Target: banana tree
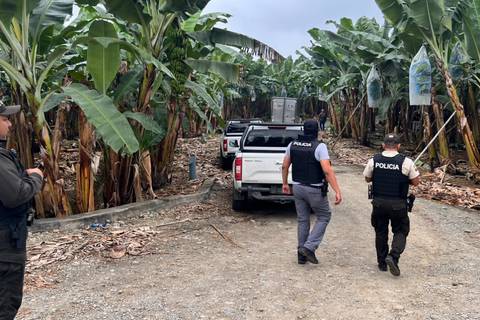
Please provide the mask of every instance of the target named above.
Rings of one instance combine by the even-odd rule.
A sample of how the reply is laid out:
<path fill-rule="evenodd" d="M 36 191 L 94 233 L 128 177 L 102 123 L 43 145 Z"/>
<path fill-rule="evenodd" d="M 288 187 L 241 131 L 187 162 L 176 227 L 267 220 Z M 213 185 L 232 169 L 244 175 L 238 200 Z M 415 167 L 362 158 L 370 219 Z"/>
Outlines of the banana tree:
<path fill-rule="evenodd" d="M 475 98 L 477 92 L 480 85 L 480 78 L 474 65 L 478 65 L 480 61 L 480 2 L 473 0 L 461 0 L 458 5 L 454 21 L 454 26 L 457 26 L 457 33 L 460 33 L 459 39 L 459 43 L 455 46 L 450 59 L 450 67 L 454 70 L 459 70 L 464 75 L 461 82 L 466 85 L 466 96 L 468 97 L 465 102 L 467 117 L 470 121 L 476 142 L 480 140 L 480 119 L 476 108 L 477 102 Z"/>
<path fill-rule="evenodd" d="M 321 70 L 320 74 L 324 75 L 323 87 L 329 94 L 328 99 L 330 103 L 330 110 L 331 118 L 334 119 L 338 126 L 337 131 L 341 131 L 341 127 L 345 121 L 348 121 L 348 128 L 353 138 L 358 139 L 360 134 L 359 122 L 354 114 L 354 110 L 360 99 L 362 84 L 362 69 L 365 67 L 357 55 L 352 54 L 352 35 L 348 33 L 342 32 L 335 33 L 330 31 L 315 29 L 308 30 L 314 41 L 312 46 L 306 50 L 312 57 L 313 63 Z M 343 19 L 341 23 L 346 24 L 347 20 Z"/>
<path fill-rule="evenodd" d="M 203 72 L 212 71 L 223 74 L 229 80 L 238 78 L 239 66 L 203 59 L 206 53 L 189 58 L 186 50 L 195 46 L 191 44 L 191 37 L 181 28 L 181 24 L 187 17 L 186 13 L 194 13 L 203 8 L 208 1 L 197 1 L 175 2 L 162 0 L 126 1 L 104 0 L 106 1 L 87 1 L 89 5 L 103 3 L 108 12 L 113 15 L 117 25 L 121 30 L 119 40 L 113 40 L 107 36 L 97 40 L 105 44 L 119 42 L 122 47 L 127 41 L 135 47 L 138 54 L 135 59 L 127 59 L 133 70 L 139 70 L 134 66 L 139 65 L 144 69 L 141 76 L 137 77 L 138 73 L 128 75 L 128 83 L 136 83 L 136 89 L 132 92 L 136 99 L 135 112 L 152 116 L 158 121 L 165 121 L 166 133 L 162 141 L 157 148 L 150 147 L 141 151 L 140 156 L 115 158 L 113 162 L 118 162 L 123 169 L 121 176 L 116 178 L 116 183 L 125 186 L 125 190 L 130 190 L 133 173 L 132 169 L 139 158 L 141 168 L 152 168 L 146 174 L 146 179 L 151 189 L 152 183 L 152 170 L 158 185 L 169 181 L 169 170 L 182 121 L 189 100 L 191 89 L 185 89 L 185 84 L 189 79 L 193 68 Z M 143 128 L 139 127 L 140 141 L 144 135 Z M 166 73 L 167 65 L 173 74 Z M 121 94 L 113 94 L 121 100 Z M 118 90 L 123 87 L 120 83 Z M 150 151 L 154 151 L 152 157 Z"/>
<path fill-rule="evenodd" d="M 227 17 L 210 15 L 203 16 L 197 12 L 205 7 L 208 1 L 192 1 L 190 2 L 172 4 L 167 2 L 163 2 L 162 11 L 174 17 L 166 31 L 158 53 L 164 55 L 164 61 L 172 71 L 175 77 L 167 81 L 169 85 L 167 112 L 167 132 L 164 139 L 154 153 L 153 166 L 156 186 L 169 182 L 171 178 L 171 164 L 182 121 L 188 109 L 192 90 L 184 85 L 191 79 L 193 70 L 203 73 L 214 73 L 231 82 L 237 81 L 240 71 L 240 65 L 213 59 L 211 54 L 216 44 L 222 44 L 235 47 L 252 49 L 255 53 L 271 57 L 282 58 L 274 50 L 260 42 L 246 36 L 224 30 L 217 29 L 212 26 Z M 186 13 L 190 13 L 191 17 L 187 18 Z"/>
<path fill-rule="evenodd" d="M 36 199 L 37 216 L 45 216 L 45 210 L 52 210 L 55 216 L 65 216 L 71 212 L 70 206 L 60 174 L 58 154 L 61 138 L 62 117 L 58 117 L 53 135 L 44 120 L 42 112 L 39 112 L 52 96 L 54 89 L 45 89 L 45 83 L 51 72 L 53 67 L 62 57 L 69 48 L 65 45 L 49 44 L 42 41 L 42 37 L 51 31 L 56 25 L 63 24 L 66 18 L 72 14 L 73 0 L 26 0 L 16 1 L 2 0 L 0 4 L 0 47 L 4 54 L 0 59 L 0 67 L 8 76 L 12 91 L 14 102 L 22 105 L 22 111 L 16 119 L 16 140 L 21 153 L 23 163 L 30 168 L 33 164 L 31 149 L 31 139 L 28 128 L 32 128 L 41 146 L 41 152 L 47 184 L 44 190 L 45 202 L 40 198 Z M 59 113 L 65 112 L 61 107 Z"/>
<path fill-rule="evenodd" d="M 458 36 L 453 27 L 454 23 L 453 14 L 459 10 L 459 1 L 433 0 L 411 0 L 407 1 L 393 0 L 376 0 L 376 2 L 390 23 L 397 29 L 405 44 L 413 48 L 419 42 L 424 41 L 428 44 L 435 58 L 439 70 L 443 76 L 449 97 L 456 113 L 457 121 L 467 152 L 469 162 L 472 167 L 480 168 L 480 154 L 465 114 L 464 108 L 460 100 L 455 86 L 448 68 L 450 48 L 452 38 Z M 472 2 L 469 4 L 478 4 Z"/>
<path fill-rule="evenodd" d="M 188 102 L 191 95 L 191 88 L 186 88 L 185 83 L 190 80 L 193 70 L 203 73 L 214 73 L 231 82 L 238 81 L 241 67 L 237 64 L 216 60 L 211 54 L 217 44 L 231 46 L 243 49 L 249 49 L 254 54 L 274 60 L 279 60 L 283 58 L 275 50 L 260 42 L 247 36 L 225 30 L 214 28 L 215 24 L 225 18 L 211 15 L 202 16 L 198 12 L 185 20 L 185 12 L 202 9 L 209 1 L 192 1 L 196 4 L 193 9 L 190 5 L 182 5 L 178 4 L 174 6 L 164 5 L 163 10 L 174 10 L 178 18 L 169 30 L 169 34 L 164 44 L 165 53 L 175 77 L 172 81 L 168 117 L 169 121 L 168 130 L 164 140 L 160 145 L 156 153 L 155 176 L 155 182 L 159 185 L 171 181 L 171 166 L 175 147 L 183 117 L 188 109 Z"/>

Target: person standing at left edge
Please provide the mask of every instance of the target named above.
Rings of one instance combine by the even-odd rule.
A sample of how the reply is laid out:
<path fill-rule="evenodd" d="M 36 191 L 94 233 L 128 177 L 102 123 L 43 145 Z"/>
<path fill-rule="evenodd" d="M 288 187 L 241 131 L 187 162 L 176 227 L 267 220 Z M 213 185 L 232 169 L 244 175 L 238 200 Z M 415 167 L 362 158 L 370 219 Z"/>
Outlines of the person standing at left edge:
<path fill-rule="evenodd" d="M 14 151 L 7 149 L 6 140 L 12 125 L 8 117 L 20 111 L 20 106 L 5 107 L 0 101 L 0 320 L 14 320 L 22 301 L 26 254 L 27 226 L 27 217 L 34 195 L 41 190 L 43 179 L 43 172 L 37 168 L 24 170 Z"/>
<path fill-rule="evenodd" d="M 291 194 L 290 186 L 288 184 L 288 173 L 290 165 L 292 165 L 293 192 L 297 214 L 298 226 L 298 264 L 305 264 L 307 261 L 318 265 L 318 263 L 315 252 L 322 240 L 331 217 L 331 213 L 327 195 L 329 183 L 336 192 L 335 204 L 340 204 L 342 200 L 341 193 L 333 169 L 331 165 L 327 148 L 323 142 L 318 141 L 318 133 L 319 129 L 317 120 L 306 120 L 304 124 L 304 134 L 288 145 L 283 161 L 282 172 L 283 185 L 281 190 L 286 194 Z M 316 221 L 314 226 L 310 232 L 310 215 L 312 211 L 316 216 Z"/>

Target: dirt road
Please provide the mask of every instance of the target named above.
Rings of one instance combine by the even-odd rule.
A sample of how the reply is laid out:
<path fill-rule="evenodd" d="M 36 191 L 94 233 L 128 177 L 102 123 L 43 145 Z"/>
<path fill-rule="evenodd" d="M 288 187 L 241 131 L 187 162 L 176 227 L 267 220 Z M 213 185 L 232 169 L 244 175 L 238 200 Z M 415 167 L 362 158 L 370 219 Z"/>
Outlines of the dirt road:
<path fill-rule="evenodd" d="M 317 254 L 321 264 L 300 266 L 296 262 L 296 224 L 294 208 L 290 206 L 261 205 L 255 210 L 240 214 L 229 210 L 230 190 L 218 190 L 210 200 L 221 208 L 221 213 L 208 219 L 169 227 L 177 235 L 167 238 L 152 239 L 152 246 L 156 253 L 146 257 L 127 257 L 117 260 L 94 257 L 69 262 L 62 265 L 58 276 L 59 283 L 54 288 L 33 290 L 26 293 L 20 319 L 305 319 L 480 319 L 480 214 L 430 202 L 419 200 L 411 217 L 411 231 L 406 250 L 400 262 L 402 274 L 399 278 L 377 270 L 372 229 L 370 225 L 370 207 L 360 169 L 355 167 L 336 167 L 344 196 L 344 203 L 333 209 L 333 215 L 324 240 Z M 159 223 L 152 218 L 132 222 L 132 227 Z M 213 224 L 225 237 L 215 230 Z"/>

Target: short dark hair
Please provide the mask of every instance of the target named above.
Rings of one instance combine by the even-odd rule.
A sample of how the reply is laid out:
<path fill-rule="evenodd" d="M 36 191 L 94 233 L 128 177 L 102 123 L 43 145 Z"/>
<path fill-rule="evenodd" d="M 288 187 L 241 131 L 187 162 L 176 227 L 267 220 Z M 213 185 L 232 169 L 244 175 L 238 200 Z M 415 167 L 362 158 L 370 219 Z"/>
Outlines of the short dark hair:
<path fill-rule="evenodd" d="M 313 119 L 309 119 L 304 122 L 304 134 L 307 135 L 317 136 L 318 134 L 319 128 L 318 121 Z"/>
<path fill-rule="evenodd" d="M 400 140 L 398 136 L 396 134 L 392 133 L 385 135 L 385 137 L 383 143 L 387 146 L 396 146 L 396 145 L 400 144 Z"/>

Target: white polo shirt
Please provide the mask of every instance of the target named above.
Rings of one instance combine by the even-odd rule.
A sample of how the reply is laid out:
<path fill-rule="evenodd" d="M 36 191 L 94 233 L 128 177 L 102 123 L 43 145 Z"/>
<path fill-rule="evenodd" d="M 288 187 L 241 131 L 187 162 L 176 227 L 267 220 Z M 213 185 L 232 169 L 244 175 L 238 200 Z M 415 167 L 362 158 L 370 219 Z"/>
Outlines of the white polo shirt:
<path fill-rule="evenodd" d="M 412 159 L 406 157 L 402 165 L 402 174 L 409 177 L 409 181 L 410 180 L 414 179 L 420 175 L 420 174 L 414 163 Z M 374 165 L 374 161 L 372 157 L 368 162 L 365 168 L 363 173 L 364 177 L 368 178 L 372 178 L 373 174 Z M 385 151 L 381 154 L 386 157 L 392 158 L 399 154 L 397 151 Z"/>

